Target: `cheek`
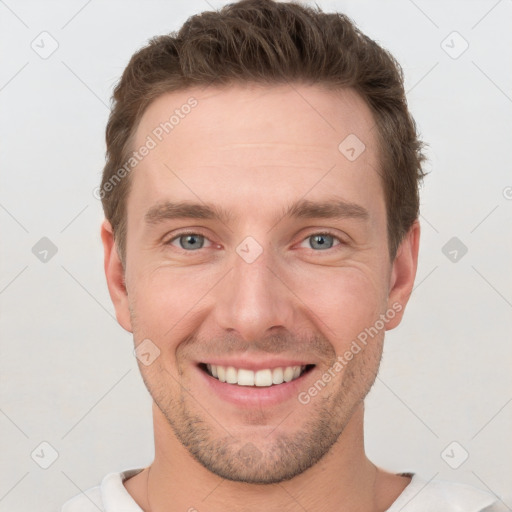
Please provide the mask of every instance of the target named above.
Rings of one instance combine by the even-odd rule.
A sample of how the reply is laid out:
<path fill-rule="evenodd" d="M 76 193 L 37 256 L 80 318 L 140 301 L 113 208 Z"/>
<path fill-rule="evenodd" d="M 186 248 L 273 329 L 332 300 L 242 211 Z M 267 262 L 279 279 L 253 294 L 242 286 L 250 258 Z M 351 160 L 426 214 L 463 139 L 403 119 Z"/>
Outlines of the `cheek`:
<path fill-rule="evenodd" d="M 360 268 L 352 267 L 333 268 L 318 270 L 310 279 L 302 278 L 301 283 L 301 290 L 297 295 L 304 298 L 304 302 L 314 314 L 313 319 L 318 327 L 323 329 L 325 336 L 330 340 L 337 352 L 342 350 L 363 331 L 375 323 L 386 304 L 382 285 L 376 277 Z"/>
<path fill-rule="evenodd" d="M 285 298 L 301 317 L 309 319 L 312 328 L 320 331 L 333 345 L 336 352 L 341 352 L 363 331 L 373 325 L 386 306 L 384 285 L 379 278 L 380 273 L 361 263 L 353 262 L 342 267 L 311 265 L 306 268 L 294 266 L 279 271 L 297 298 L 290 296 Z M 133 278 L 130 296 L 136 319 L 134 323 L 134 334 L 137 341 L 148 338 L 171 357 L 177 347 L 211 314 L 216 302 L 207 296 L 213 290 L 212 296 L 219 292 L 216 288 L 226 270 L 212 273 L 212 269 L 170 268 L 161 266 L 147 270 L 139 270 Z M 294 325 L 286 327 L 293 331 Z"/>
<path fill-rule="evenodd" d="M 211 301 L 208 294 L 223 275 L 215 273 L 188 268 L 173 268 L 169 266 L 145 267 L 141 265 L 133 277 L 133 285 L 130 290 L 130 296 L 133 310 L 136 316 L 136 321 L 132 322 L 134 330 L 134 337 L 138 341 L 148 338 L 159 347 L 165 358 L 175 360 L 176 350 L 184 340 L 191 336 L 211 311 Z"/>

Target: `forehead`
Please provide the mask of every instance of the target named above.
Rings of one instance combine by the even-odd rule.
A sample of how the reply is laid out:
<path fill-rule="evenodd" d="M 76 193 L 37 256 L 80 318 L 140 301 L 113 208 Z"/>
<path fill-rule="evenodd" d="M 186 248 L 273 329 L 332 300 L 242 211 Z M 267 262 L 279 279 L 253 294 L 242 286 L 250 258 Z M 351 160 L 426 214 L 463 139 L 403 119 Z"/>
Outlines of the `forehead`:
<path fill-rule="evenodd" d="M 265 86 L 253 84 L 239 84 L 223 87 L 193 88 L 164 94 L 152 102 L 143 115 L 136 131 L 135 146 L 142 144 L 149 133 L 160 142 L 172 143 L 171 138 L 178 144 L 186 139 L 188 147 L 205 149 L 209 146 L 219 147 L 229 137 L 231 142 L 279 144 L 283 150 L 288 143 L 290 150 L 308 149 L 308 140 L 321 149 L 333 150 L 333 142 L 340 141 L 347 135 L 352 134 L 366 139 L 367 146 L 374 144 L 373 137 L 374 119 L 365 101 L 352 89 L 327 90 L 318 86 L 298 84 Z"/>
<path fill-rule="evenodd" d="M 145 207 L 174 194 L 191 200 L 212 199 L 221 203 L 229 202 L 230 193 L 236 193 L 238 198 L 256 196 L 259 190 L 279 198 L 301 196 L 311 190 L 311 194 L 333 193 L 340 185 L 349 197 L 367 193 L 382 194 L 378 177 L 379 153 L 376 144 L 376 130 L 372 113 L 362 98 L 352 89 L 331 91 L 315 86 L 298 84 L 265 86 L 246 84 L 204 88 L 192 88 L 162 95 L 149 106 L 141 119 L 135 135 L 133 150 L 149 144 L 153 147 L 133 172 L 131 192 L 133 206 Z M 221 188 L 223 196 L 217 195 Z"/>

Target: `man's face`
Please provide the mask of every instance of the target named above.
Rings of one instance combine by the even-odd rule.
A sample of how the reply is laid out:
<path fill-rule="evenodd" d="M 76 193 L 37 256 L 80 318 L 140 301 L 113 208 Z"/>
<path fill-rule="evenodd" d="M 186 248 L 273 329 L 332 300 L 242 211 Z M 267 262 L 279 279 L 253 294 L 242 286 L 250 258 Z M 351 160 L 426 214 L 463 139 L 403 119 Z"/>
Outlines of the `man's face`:
<path fill-rule="evenodd" d="M 134 149 L 146 144 L 148 134 L 157 144 L 133 171 L 131 189 L 127 200 L 126 299 L 114 300 L 119 322 L 134 335 L 135 345 L 149 339 L 161 352 L 150 365 L 139 363 L 143 379 L 153 399 L 181 443 L 204 466 L 223 478 L 256 483 L 270 483 L 292 478 L 317 462 L 335 443 L 374 382 L 380 361 L 384 331 L 398 325 L 401 315 L 393 304 L 404 307 L 403 294 L 393 294 L 394 268 L 388 257 L 385 201 L 379 174 L 379 156 L 376 144 L 376 129 L 370 110 L 357 94 L 349 90 L 335 94 L 313 86 L 275 87 L 233 86 L 226 88 L 192 89 L 162 96 L 147 109 L 138 128 Z M 229 218 L 175 218 L 167 204 L 185 202 L 213 208 L 229 214 Z M 185 108 L 171 132 L 157 139 L 155 129 L 193 96 L 198 101 L 194 109 Z M 303 208 L 320 202 L 340 206 L 335 217 Z M 353 343 L 363 332 L 372 333 L 357 353 Z M 299 207 L 287 215 L 289 208 L 297 202 Z M 223 373 L 232 383 L 219 381 Z M 352 349 L 353 358 L 342 357 Z"/>

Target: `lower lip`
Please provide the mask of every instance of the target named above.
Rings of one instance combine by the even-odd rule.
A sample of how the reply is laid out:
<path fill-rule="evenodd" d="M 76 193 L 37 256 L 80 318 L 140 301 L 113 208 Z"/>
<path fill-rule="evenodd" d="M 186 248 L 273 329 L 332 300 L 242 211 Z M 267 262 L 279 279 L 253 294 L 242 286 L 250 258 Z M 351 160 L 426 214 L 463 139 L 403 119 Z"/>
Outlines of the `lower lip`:
<path fill-rule="evenodd" d="M 224 383 L 209 374 L 200 368 L 196 367 L 197 371 L 201 374 L 201 377 L 213 392 L 222 399 L 235 405 L 240 408 L 249 409 L 257 407 L 267 407 L 279 404 L 290 399 L 297 399 L 300 392 L 307 388 L 305 382 L 312 372 L 314 368 L 304 373 L 299 377 L 289 382 L 283 382 L 282 384 L 263 387 L 249 386 L 241 386 L 234 384 Z"/>

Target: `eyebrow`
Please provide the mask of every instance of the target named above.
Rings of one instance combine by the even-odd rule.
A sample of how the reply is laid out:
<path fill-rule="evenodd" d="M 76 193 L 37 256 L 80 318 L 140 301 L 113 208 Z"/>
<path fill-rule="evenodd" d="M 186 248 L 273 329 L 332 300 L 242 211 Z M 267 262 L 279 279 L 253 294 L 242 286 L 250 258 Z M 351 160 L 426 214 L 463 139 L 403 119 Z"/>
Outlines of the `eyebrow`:
<path fill-rule="evenodd" d="M 220 206 L 209 203 L 196 203 L 188 201 L 173 202 L 165 201 L 151 207 L 145 214 L 145 222 L 149 225 L 155 225 L 168 220 L 187 219 L 217 220 L 227 225 L 238 218 L 229 211 Z M 348 218 L 365 221 L 369 219 L 369 211 L 358 204 L 338 199 L 334 199 L 317 202 L 302 199 L 293 203 L 282 211 L 280 218 L 325 219 L 343 219 Z"/>

